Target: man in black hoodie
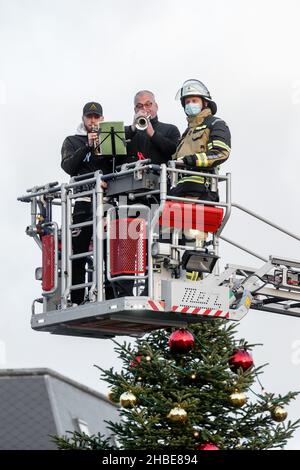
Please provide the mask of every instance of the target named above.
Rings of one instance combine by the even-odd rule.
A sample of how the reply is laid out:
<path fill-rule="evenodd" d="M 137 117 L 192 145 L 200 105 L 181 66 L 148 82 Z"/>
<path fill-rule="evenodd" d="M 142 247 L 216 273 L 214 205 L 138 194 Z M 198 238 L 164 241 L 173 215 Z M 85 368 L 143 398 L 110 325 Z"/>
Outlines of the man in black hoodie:
<path fill-rule="evenodd" d="M 180 137 L 180 133 L 178 129 L 175 125 L 159 122 L 157 116 L 158 106 L 155 100 L 155 96 L 151 91 L 145 90 L 138 91 L 134 98 L 134 109 L 135 113 L 134 117 L 133 124 L 125 127 L 126 139 L 129 140 L 127 147 L 127 153 L 129 157 L 139 157 L 140 153 L 146 158 L 151 160 L 152 163 L 158 164 L 167 163 L 175 152 Z M 149 119 L 149 123 L 145 131 L 136 129 L 136 117 L 143 116 Z"/>
<path fill-rule="evenodd" d="M 98 125 L 104 119 L 102 107 L 98 102 L 89 102 L 84 106 L 83 111 L 82 121 L 78 127 L 75 135 L 67 137 L 63 143 L 61 152 L 62 156 L 61 166 L 65 172 L 72 176 L 82 175 L 100 170 L 105 174 L 112 172 L 112 160 L 108 157 L 101 157 L 95 151 L 98 143 L 98 134 L 93 131 L 93 127 Z M 73 254 L 88 252 L 93 230 L 91 225 L 73 231 L 72 236 Z M 73 223 L 75 224 L 84 222 L 92 219 L 92 209 L 91 198 L 89 197 L 76 198 L 73 214 Z M 72 285 L 84 283 L 85 279 L 85 273 L 86 257 L 72 261 Z M 78 305 L 84 301 L 85 289 L 71 290 L 71 300 Z M 113 297 L 110 286 L 106 291 L 106 298 Z M 103 188 L 107 184 L 103 181 Z"/>
<path fill-rule="evenodd" d="M 95 146 L 98 142 L 98 136 L 96 132 L 92 132 L 94 126 L 97 126 L 104 120 L 102 107 L 99 103 L 93 102 L 89 102 L 84 106 L 83 111 L 82 121 L 78 127 L 75 135 L 67 137 L 64 141 L 62 148 L 62 158 L 61 167 L 71 176 L 75 176 L 100 170 L 104 173 L 107 173 L 111 171 L 111 163 L 109 159 L 105 158 L 99 158 L 99 156 L 95 155 Z"/>

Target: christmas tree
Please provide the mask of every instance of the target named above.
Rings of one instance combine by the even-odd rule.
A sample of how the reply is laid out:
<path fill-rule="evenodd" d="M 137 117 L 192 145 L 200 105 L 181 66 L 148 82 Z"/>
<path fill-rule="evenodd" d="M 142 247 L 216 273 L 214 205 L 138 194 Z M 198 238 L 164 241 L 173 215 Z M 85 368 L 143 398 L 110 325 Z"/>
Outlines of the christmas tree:
<path fill-rule="evenodd" d="M 116 350 L 123 363 L 123 370 L 119 373 L 112 369 L 106 370 L 100 369 L 103 377 L 110 386 L 109 399 L 120 404 L 120 421 L 116 423 L 109 421 L 106 426 L 115 436 L 119 447 L 114 447 L 101 435 L 90 437 L 77 433 L 69 437 L 55 438 L 59 447 L 65 449 L 83 448 L 90 449 L 111 449 L 115 448 L 129 450 L 137 449 L 150 450 L 182 449 L 189 450 L 220 450 L 244 449 L 257 450 L 277 448 L 283 448 L 298 426 L 300 419 L 293 423 L 287 420 L 286 406 L 295 398 L 298 392 L 290 392 L 283 396 L 265 392 L 259 378 L 264 366 L 255 367 L 251 353 L 254 346 L 249 344 L 244 340 L 235 340 L 235 326 L 225 321 L 216 319 L 189 326 L 188 330 L 158 330 L 137 341 L 135 345 L 129 344 L 120 345 L 116 343 Z"/>

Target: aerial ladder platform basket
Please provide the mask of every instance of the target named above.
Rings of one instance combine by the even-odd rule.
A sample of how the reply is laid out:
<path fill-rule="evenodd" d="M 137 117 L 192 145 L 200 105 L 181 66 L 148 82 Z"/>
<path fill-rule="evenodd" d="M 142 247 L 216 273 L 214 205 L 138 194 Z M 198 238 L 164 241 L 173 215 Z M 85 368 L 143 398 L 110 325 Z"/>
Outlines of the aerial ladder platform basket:
<path fill-rule="evenodd" d="M 216 318 L 238 321 L 246 315 L 250 308 L 300 316 L 300 262 L 273 257 L 268 260 L 244 247 L 224 237 L 222 233 L 229 219 L 232 207 L 242 210 L 294 238 L 300 238 L 241 206 L 231 202 L 231 175 L 203 174 L 217 187 L 224 185 L 224 200 L 214 202 L 171 196 L 168 189 L 177 184 L 177 179 L 183 175 L 201 174 L 178 167 L 173 163 L 159 166 L 146 160 L 124 166 L 113 174 L 103 175 L 99 172 L 72 178 L 68 184 L 51 183 L 29 189 L 19 200 L 31 204 L 31 222 L 25 232 L 36 241 L 42 253 L 42 265 L 36 269 L 36 279 L 42 281 L 42 294 L 32 302 L 31 326 L 34 330 L 66 335 L 107 338 L 117 335 L 140 336 L 155 329 L 173 327 L 185 327 L 189 324 Z M 220 238 L 266 262 L 259 269 L 229 264 L 220 274 L 219 259 Z M 92 226 L 92 243 L 88 252 L 73 254 L 72 233 Z M 72 211 L 77 198 L 90 199 L 92 210 L 91 220 L 75 224 L 72 219 Z M 86 275 L 83 284 L 72 285 L 73 260 L 86 258 Z M 71 291 L 85 288 L 86 298 L 82 305 L 74 305 L 71 301 Z M 113 298 L 108 298 L 108 285 L 114 293 Z M 102 180 L 108 183 L 107 191 L 102 188 Z M 129 291 L 125 296 L 124 285 Z"/>

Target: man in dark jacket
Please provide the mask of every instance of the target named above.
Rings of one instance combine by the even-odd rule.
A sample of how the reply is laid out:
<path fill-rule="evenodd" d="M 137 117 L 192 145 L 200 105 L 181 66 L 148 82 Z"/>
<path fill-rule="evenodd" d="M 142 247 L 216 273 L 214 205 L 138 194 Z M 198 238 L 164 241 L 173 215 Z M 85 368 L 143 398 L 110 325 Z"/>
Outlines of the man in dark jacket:
<path fill-rule="evenodd" d="M 137 160 L 141 158 L 150 159 L 152 163 L 160 165 L 172 160 L 172 156 L 175 152 L 180 138 L 180 133 L 178 129 L 175 125 L 160 122 L 157 117 L 158 107 L 153 92 L 146 90 L 142 90 L 137 92 L 134 98 L 134 109 L 135 113 L 132 125 L 125 127 L 125 134 L 127 141 L 127 154 L 129 159 Z M 133 281 L 122 281 L 123 289 L 126 295 L 132 295 Z M 137 129 L 136 124 L 137 118 L 144 116 L 148 122 L 147 127 L 143 130 Z M 147 296 L 147 289 L 142 293 Z"/>
<path fill-rule="evenodd" d="M 141 90 L 134 96 L 134 110 L 135 112 L 133 124 L 125 127 L 126 139 L 129 140 L 127 147 L 127 153 L 129 157 L 138 157 L 140 153 L 146 158 L 151 159 L 152 163 L 158 164 L 167 163 L 175 152 L 181 134 L 175 125 L 159 122 L 157 116 L 158 106 L 155 100 L 155 96 L 151 91 L 145 90 Z M 149 124 L 145 130 L 138 130 L 136 127 L 136 119 L 141 116 L 148 118 Z"/>
<path fill-rule="evenodd" d="M 75 176 L 100 170 L 105 174 L 111 171 L 111 163 L 109 158 L 99 158 L 99 156 L 95 155 L 95 148 L 98 143 L 98 134 L 93 131 L 93 127 L 98 125 L 104 120 L 102 107 L 99 103 L 91 102 L 84 105 L 83 112 L 82 121 L 78 127 L 75 135 L 67 137 L 64 142 L 62 148 L 62 159 L 61 166 L 65 172 L 71 176 Z"/>
<path fill-rule="evenodd" d="M 83 111 L 82 121 L 78 127 L 75 135 L 67 137 L 64 142 L 61 150 L 62 158 L 61 167 L 71 176 L 75 176 L 93 172 L 100 170 L 105 174 L 112 172 L 112 160 L 108 157 L 102 157 L 97 154 L 98 136 L 97 132 L 93 132 L 93 127 L 98 125 L 104 119 L 102 107 L 98 102 L 89 102 L 84 106 Z M 92 226 L 87 226 L 73 231 L 72 238 L 73 250 L 73 254 L 88 252 L 93 232 Z M 84 222 L 92 219 L 92 206 L 90 197 L 76 198 L 73 214 L 73 223 L 75 224 Z M 86 257 L 72 261 L 72 285 L 84 283 L 85 279 L 85 273 Z M 71 300 L 78 305 L 84 301 L 85 289 L 71 290 Z M 107 293 L 107 298 L 113 296 L 111 292 Z M 102 182 L 103 186 L 106 187 L 106 183 Z"/>

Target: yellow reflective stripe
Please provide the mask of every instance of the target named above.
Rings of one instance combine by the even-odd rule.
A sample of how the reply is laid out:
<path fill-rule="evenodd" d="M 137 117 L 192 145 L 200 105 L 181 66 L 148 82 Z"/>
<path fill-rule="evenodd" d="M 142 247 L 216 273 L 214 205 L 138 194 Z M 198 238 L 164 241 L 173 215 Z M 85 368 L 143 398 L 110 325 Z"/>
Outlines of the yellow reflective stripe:
<path fill-rule="evenodd" d="M 199 273 L 195 271 L 191 271 L 193 272 L 186 272 L 186 278 L 187 278 L 193 281 L 197 281 L 198 277 L 199 277 Z"/>
<path fill-rule="evenodd" d="M 202 181 L 192 179 L 188 179 L 187 181 L 187 179 L 183 181 L 182 180 L 178 181 L 177 185 L 178 184 L 189 183 L 193 183 L 204 184 L 205 182 L 204 180 Z"/>
<path fill-rule="evenodd" d="M 178 184 L 189 183 L 193 183 L 204 184 L 205 182 L 204 180 L 202 181 L 190 179 L 188 180 L 181 181 L 183 180 L 178 181 L 177 185 Z"/>
<path fill-rule="evenodd" d="M 181 184 L 187 182 L 192 182 L 202 184 L 206 183 L 205 182 L 205 178 L 203 177 L 199 177 L 191 176 L 193 177 L 188 177 L 180 179 L 177 184 Z"/>
<path fill-rule="evenodd" d="M 207 128 L 207 126 L 205 125 L 201 125 L 203 126 L 199 126 L 194 129 L 196 130 L 201 130 Z"/>
<path fill-rule="evenodd" d="M 224 149 L 228 151 L 229 153 L 231 150 L 232 149 L 225 144 L 217 143 L 219 144 L 212 145 L 214 144 L 209 144 L 208 146 L 208 150 L 211 150 L 215 145 L 215 147 L 219 147 Z"/>
<path fill-rule="evenodd" d="M 193 176 L 187 176 L 180 179 L 180 181 L 188 179 L 193 179 L 201 181 L 205 179 L 203 176 L 191 175 Z"/>
<path fill-rule="evenodd" d="M 226 144 L 222 141 L 218 140 L 213 140 L 215 141 L 211 141 L 213 142 L 208 144 L 208 149 L 210 149 L 214 146 L 216 145 L 217 146 L 225 149 L 229 151 L 231 151 L 231 148 Z"/>
<path fill-rule="evenodd" d="M 196 165 L 197 167 L 201 167 L 202 165 L 202 154 L 197 153 L 195 154 L 196 156 Z"/>
<path fill-rule="evenodd" d="M 197 158 L 196 162 L 196 166 L 199 167 L 207 167 L 208 165 L 208 160 L 207 156 L 205 152 L 201 153 L 196 153 L 196 158 Z"/>
<path fill-rule="evenodd" d="M 218 140 L 213 140 L 213 144 L 223 145 L 224 146 L 228 148 L 229 150 L 230 148 L 224 141 Z"/>

